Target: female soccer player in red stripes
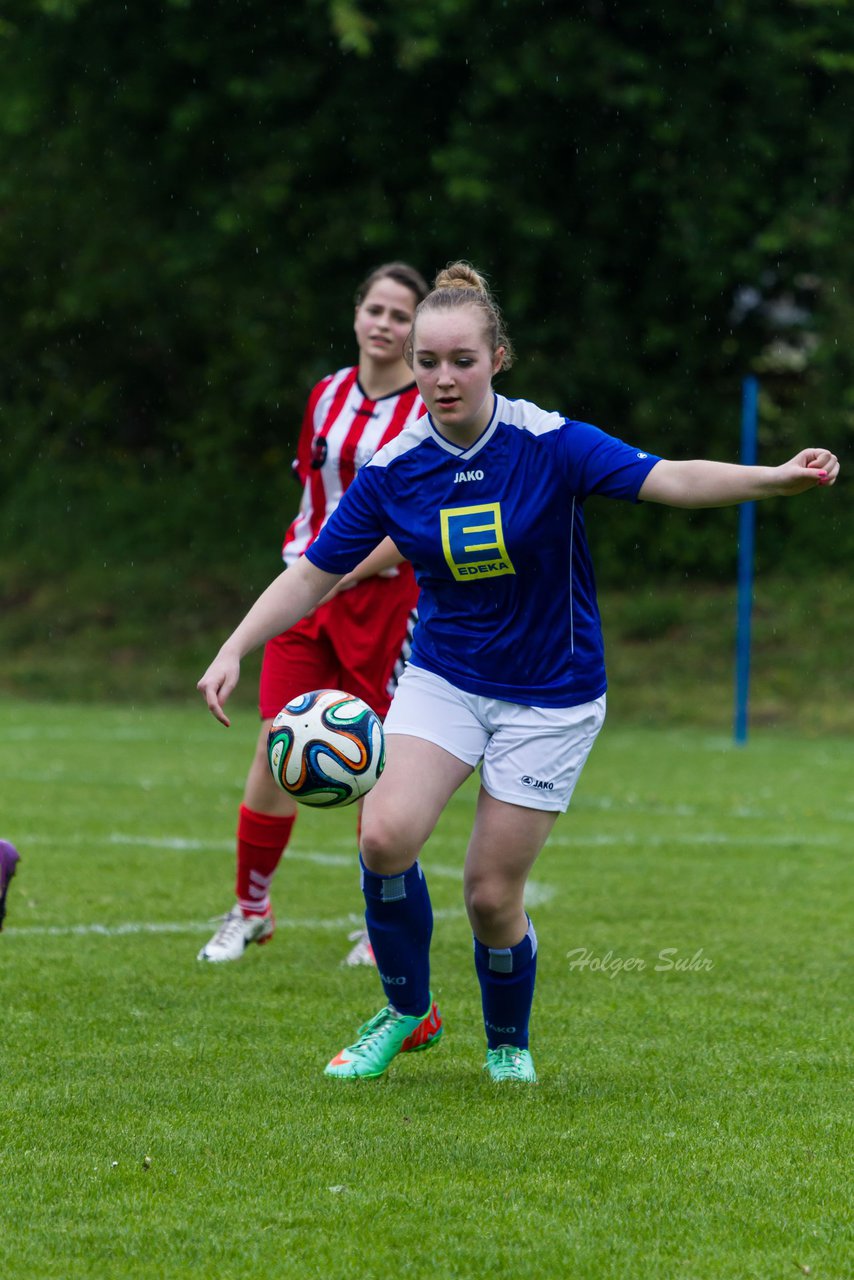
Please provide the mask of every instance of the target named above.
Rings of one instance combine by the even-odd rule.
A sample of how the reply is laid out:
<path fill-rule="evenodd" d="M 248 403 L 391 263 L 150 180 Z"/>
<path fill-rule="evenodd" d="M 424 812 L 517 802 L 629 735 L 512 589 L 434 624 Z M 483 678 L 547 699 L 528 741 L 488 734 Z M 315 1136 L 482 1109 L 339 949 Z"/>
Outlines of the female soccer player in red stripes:
<path fill-rule="evenodd" d="M 198 958 L 212 963 L 239 959 L 249 944 L 269 941 L 275 928 L 269 893 L 271 880 L 292 834 L 297 804 L 276 785 L 266 759 L 266 741 L 271 721 L 286 702 L 302 692 L 321 687 L 341 688 L 363 699 L 383 718 L 387 712 L 397 673 L 403 667 L 417 596 L 413 571 L 407 562 L 375 573 L 376 559 L 370 558 L 345 580 L 341 589 L 298 626 L 269 642 L 265 648 L 259 690 L 261 727 L 238 815 L 236 902 Z M 423 413 L 423 406 L 402 348 L 412 326 L 416 305 L 427 295 L 427 285 L 418 272 L 406 263 L 392 261 L 373 270 L 356 291 L 354 327 L 359 353 L 358 364 L 330 374 L 312 389 L 306 408 L 293 469 L 303 489 L 299 511 L 284 537 L 283 560 L 293 565 L 312 543 L 363 464 Z M 366 934 L 360 936 L 348 959 L 355 963 L 373 961 Z"/>

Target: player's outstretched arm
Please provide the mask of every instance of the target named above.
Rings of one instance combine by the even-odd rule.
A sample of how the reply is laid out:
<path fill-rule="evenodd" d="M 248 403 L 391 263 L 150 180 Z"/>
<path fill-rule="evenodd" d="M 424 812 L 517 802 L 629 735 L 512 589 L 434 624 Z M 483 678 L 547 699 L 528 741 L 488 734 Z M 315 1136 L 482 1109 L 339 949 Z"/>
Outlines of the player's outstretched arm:
<path fill-rule="evenodd" d="M 255 602 L 233 633 L 225 642 L 197 685 L 213 715 L 226 726 L 231 724 L 222 707 L 239 681 L 241 659 L 263 643 L 293 626 L 314 608 L 318 602 L 337 582 L 339 576 L 322 571 L 303 556 L 275 579 Z"/>
<path fill-rule="evenodd" d="M 694 508 L 719 507 L 778 496 L 792 496 L 817 487 L 825 487 L 835 483 L 839 470 L 839 461 L 829 450 L 822 448 L 808 448 L 801 451 L 793 458 L 777 467 L 747 466 L 704 460 L 674 461 L 663 459 L 656 464 L 646 478 L 639 492 L 640 499 L 675 507 Z"/>

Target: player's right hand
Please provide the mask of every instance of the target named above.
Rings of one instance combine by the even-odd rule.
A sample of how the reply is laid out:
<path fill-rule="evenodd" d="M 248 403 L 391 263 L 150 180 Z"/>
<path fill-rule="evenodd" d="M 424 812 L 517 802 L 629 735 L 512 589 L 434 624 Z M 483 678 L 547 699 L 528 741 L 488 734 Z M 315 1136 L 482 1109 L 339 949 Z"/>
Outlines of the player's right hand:
<path fill-rule="evenodd" d="M 240 669 L 240 659 L 221 650 L 197 684 L 197 688 L 202 694 L 211 713 L 226 727 L 230 727 L 230 721 L 223 709 L 224 704 L 239 681 Z"/>

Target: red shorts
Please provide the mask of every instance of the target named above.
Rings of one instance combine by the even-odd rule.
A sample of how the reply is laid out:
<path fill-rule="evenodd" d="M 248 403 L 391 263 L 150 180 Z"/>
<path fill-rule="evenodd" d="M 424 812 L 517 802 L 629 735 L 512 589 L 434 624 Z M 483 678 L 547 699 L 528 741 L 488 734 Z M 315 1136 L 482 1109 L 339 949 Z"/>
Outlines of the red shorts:
<path fill-rule="evenodd" d="M 259 708 L 262 719 L 274 718 L 287 702 L 300 694 L 319 688 L 337 688 L 362 698 L 382 719 L 388 709 L 411 632 L 411 618 L 417 602 L 418 591 L 410 565 L 403 565 L 396 577 L 373 577 L 340 594 L 285 633 L 268 642 L 264 650 L 259 689 Z"/>

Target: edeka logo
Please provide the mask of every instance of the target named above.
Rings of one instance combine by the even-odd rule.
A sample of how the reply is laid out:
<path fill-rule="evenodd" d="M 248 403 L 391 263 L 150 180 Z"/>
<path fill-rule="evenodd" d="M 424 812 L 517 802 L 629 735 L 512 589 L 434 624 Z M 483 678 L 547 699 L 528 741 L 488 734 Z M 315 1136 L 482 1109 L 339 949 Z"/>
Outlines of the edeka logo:
<path fill-rule="evenodd" d="M 529 775 L 524 775 L 520 780 L 523 785 L 530 788 L 540 790 L 546 790 L 550 791 L 554 789 L 554 783 L 551 781 L 547 781 L 533 778 Z"/>
<path fill-rule="evenodd" d="M 506 550 L 502 527 L 500 503 L 489 503 L 470 506 L 440 509 L 442 543 L 446 561 L 457 581 L 469 581 L 500 575 L 515 574 L 515 570 Z"/>

